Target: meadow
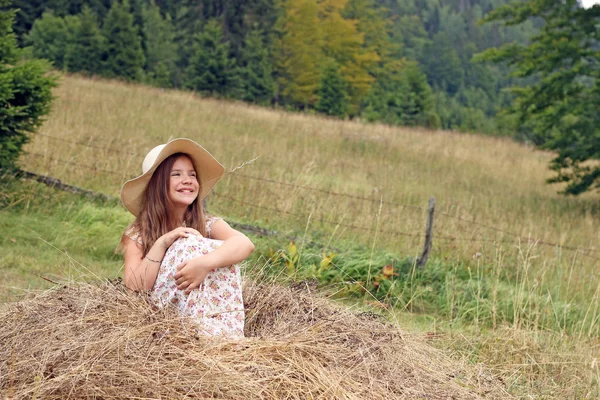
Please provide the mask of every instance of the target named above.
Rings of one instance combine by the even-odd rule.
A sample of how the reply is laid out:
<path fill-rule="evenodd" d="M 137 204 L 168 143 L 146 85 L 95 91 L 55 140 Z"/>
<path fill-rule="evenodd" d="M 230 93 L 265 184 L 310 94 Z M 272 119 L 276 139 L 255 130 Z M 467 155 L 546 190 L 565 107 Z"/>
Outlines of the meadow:
<path fill-rule="evenodd" d="M 188 137 L 204 145 L 229 171 L 208 199 L 209 210 L 231 221 L 259 226 L 279 233 L 279 237 L 255 237 L 259 250 L 252 262 L 271 268 L 276 273 L 316 278 L 340 294 L 344 301 L 387 311 L 404 327 L 430 335 L 432 344 L 450 351 L 454 357 L 484 364 L 519 398 L 596 398 L 599 394 L 600 282 L 600 201 L 594 192 L 576 198 L 559 195 L 560 186 L 547 185 L 549 154 L 504 138 L 368 124 L 260 108 L 239 103 L 200 98 L 191 93 L 164 90 L 110 81 L 64 76 L 57 90 L 53 111 L 27 148 L 20 165 L 25 170 L 55 177 L 67 183 L 117 197 L 122 182 L 139 174 L 143 156 L 154 146 L 176 137 Z M 124 227 L 132 220 L 116 203 L 102 204 L 51 192 L 37 184 L 4 183 L 0 198 L 3 231 L 12 232 L 1 240 L 3 264 L 8 266 L 2 296 L 10 299 L 23 288 L 49 285 L 35 275 L 86 269 L 100 276 L 118 276 L 122 263 L 114 250 Z M 413 262 L 422 246 L 429 197 L 436 197 L 433 251 L 428 265 L 421 271 Z"/>

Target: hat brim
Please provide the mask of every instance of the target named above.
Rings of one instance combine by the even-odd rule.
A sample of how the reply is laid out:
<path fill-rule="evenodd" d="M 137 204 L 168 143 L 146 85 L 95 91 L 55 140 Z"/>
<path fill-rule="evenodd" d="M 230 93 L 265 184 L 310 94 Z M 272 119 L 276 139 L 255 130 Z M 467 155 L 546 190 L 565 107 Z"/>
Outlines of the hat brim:
<path fill-rule="evenodd" d="M 183 153 L 190 157 L 199 177 L 199 182 L 200 190 L 197 201 L 202 201 L 210 192 L 216 183 L 224 173 L 224 168 L 210 153 L 197 143 L 189 139 L 181 138 L 170 140 L 160 152 L 152 166 L 143 174 L 138 177 L 125 182 L 121 190 L 121 199 L 124 205 L 133 215 L 138 216 L 141 210 L 145 191 L 150 180 L 154 172 L 161 163 L 169 156 L 178 153 Z"/>

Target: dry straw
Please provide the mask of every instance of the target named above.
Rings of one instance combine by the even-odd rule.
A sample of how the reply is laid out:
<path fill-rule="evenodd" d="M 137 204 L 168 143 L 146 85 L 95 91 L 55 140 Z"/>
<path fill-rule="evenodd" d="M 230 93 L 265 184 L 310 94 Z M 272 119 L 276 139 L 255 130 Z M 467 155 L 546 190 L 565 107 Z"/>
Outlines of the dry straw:
<path fill-rule="evenodd" d="M 0 314 L 0 398 L 75 399 L 85 398 L 106 399 L 128 398 L 145 399 L 314 399 L 468 399 L 509 397 L 496 382 L 478 368 L 452 360 L 420 339 L 405 334 L 376 314 L 354 313 L 311 292 L 306 284 L 286 287 L 271 283 L 255 283 L 246 280 L 244 291 L 247 310 L 246 339 L 236 341 L 199 337 L 192 322 L 180 319 L 170 310 L 155 310 L 145 298 L 129 291 L 119 283 L 81 283 L 59 286 L 29 299 L 8 305 Z"/>

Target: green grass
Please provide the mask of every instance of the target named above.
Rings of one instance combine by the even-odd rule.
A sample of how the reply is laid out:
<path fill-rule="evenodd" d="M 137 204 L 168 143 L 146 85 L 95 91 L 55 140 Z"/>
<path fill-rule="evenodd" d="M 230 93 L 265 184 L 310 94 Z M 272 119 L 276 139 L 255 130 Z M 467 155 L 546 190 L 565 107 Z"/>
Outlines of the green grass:
<path fill-rule="evenodd" d="M 117 207 L 91 202 L 76 196 L 60 192 L 35 182 L 20 182 L 8 177 L 3 177 L 0 193 L 0 230 L 5 233 L 0 238 L 0 261 L 5 279 L 0 292 L 0 296 L 5 299 L 22 293 L 24 289 L 35 289 L 48 287 L 53 285 L 44 279 L 78 279 L 95 275 L 103 277 L 115 277 L 121 274 L 123 260 L 116 247 L 119 242 L 120 234 L 131 218 L 126 211 Z"/>
<path fill-rule="evenodd" d="M 451 351 L 454 356 L 487 365 L 517 396 L 542 395 L 548 398 L 582 398 L 590 394 L 598 396 L 597 366 L 591 364 L 594 352 L 587 352 L 588 346 L 598 346 L 597 337 L 581 330 L 572 331 L 576 324 L 569 320 L 581 321 L 583 309 L 574 304 L 554 302 L 518 277 L 496 272 L 502 256 L 490 265 L 480 262 L 475 270 L 457 260 L 432 259 L 425 269 L 417 270 L 412 258 L 389 252 L 371 252 L 369 248 L 350 242 L 343 243 L 343 248 L 331 249 L 307 233 L 298 231 L 293 245 L 288 241 L 288 232 L 279 236 L 261 237 L 250 235 L 258 248 L 247 264 L 247 274 L 273 274 L 283 281 L 317 278 L 332 296 L 345 304 L 388 314 L 412 334 L 431 336 L 432 344 Z M 0 183 L 0 228 L 5 234 L 0 239 L 0 258 L 5 284 L 0 287 L 0 301 L 14 301 L 29 291 L 53 286 L 45 278 L 56 281 L 121 277 L 123 261 L 117 247 L 121 234 L 132 218 L 124 209 L 113 203 L 89 200 L 30 181 L 20 181 L 4 176 Z M 383 267 L 392 264 L 396 275 L 386 276 Z M 566 329 L 560 333 L 563 322 Z"/>

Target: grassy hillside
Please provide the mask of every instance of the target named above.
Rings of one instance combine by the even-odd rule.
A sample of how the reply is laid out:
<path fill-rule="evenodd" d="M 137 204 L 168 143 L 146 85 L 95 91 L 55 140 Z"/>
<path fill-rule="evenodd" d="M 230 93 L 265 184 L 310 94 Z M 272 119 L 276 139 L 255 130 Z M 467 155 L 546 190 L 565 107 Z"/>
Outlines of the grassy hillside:
<path fill-rule="evenodd" d="M 569 199 L 555 193 L 560 187 L 546 185 L 548 155 L 506 140 L 463 134 L 392 128 L 268 110 L 196 97 L 192 94 L 67 76 L 56 91 L 55 109 L 28 147 L 20 163 L 24 169 L 59 178 L 66 182 L 116 196 L 123 181 L 140 173 L 141 160 L 149 149 L 174 137 L 190 137 L 206 147 L 232 172 L 224 177 L 209 199 L 209 210 L 237 222 L 248 222 L 299 237 L 297 257 L 284 236 L 261 244 L 259 254 L 268 257 L 273 250 L 285 256 L 273 265 L 314 276 L 348 290 L 342 294 L 352 295 L 352 284 L 368 288 L 384 305 L 393 306 L 401 323 L 432 332 L 437 344 L 453 349 L 457 356 L 490 364 L 516 395 L 539 394 L 559 398 L 598 396 L 599 321 L 600 207 L 596 194 Z M 13 188 L 3 185 L 1 221 L 3 231 L 15 233 L 2 238 L 3 265 L 9 265 L 7 286 L 20 288 L 45 284 L 32 270 L 59 272 L 54 266 L 74 263 L 65 252 L 100 276 L 118 276 L 122 261 L 113 253 L 121 231 L 132 218 L 115 205 L 100 205 L 62 194 L 63 199 L 34 184 Z M 411 261 L 421 248 L 429 196 L 437 199 L 433 256 L 425 271 L 417 271 Z M 335 252 L 333 268 L 313 268 Z M 381 273 L 387 261 L 395 267 L 392 277 Z M 372 299 L 364 292 L 365 303 Z"/>

